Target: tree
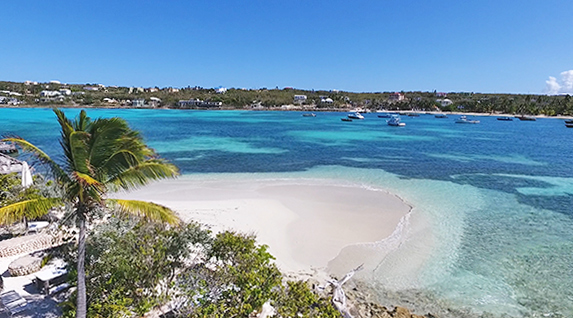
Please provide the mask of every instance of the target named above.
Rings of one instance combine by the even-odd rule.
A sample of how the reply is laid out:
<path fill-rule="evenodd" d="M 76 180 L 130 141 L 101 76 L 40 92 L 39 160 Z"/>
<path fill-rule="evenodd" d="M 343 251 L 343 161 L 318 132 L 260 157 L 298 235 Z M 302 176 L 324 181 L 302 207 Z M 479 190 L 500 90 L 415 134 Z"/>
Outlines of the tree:
<path fill-rule="evenodd" d="M 61 128 L 60 144 L 64 154 L 64 160 L 58 163 L 33 144 L 21 138 L 7 138 L 3 140 L 16 143 L 25 151 L 31 152 L 37 159 L 46 164 L 52 176 L 62 190 L 62 201 L 70 204 L 73 208 L 72 214 L 79 228 L 77 266 L 78 281 L 77 292 L 77 308 L 76 317 L 85 318 L 87 310 L 85 276 L 85 256 L 87 223 L 91 217 L 97 217 L 94 212 L 103 208 L 113 208 L 116 213 L 136 215 L 146 220 L 158 221 L 175 225 L 180 221 L 172 210 L 153 203 L 130 200 L 115 200 L 107 198 L 108 193 L 121 189 L 127 190 L 142 186 L 151 181 L 175 176 L 179 173 L 176 167 L 157 157 L 154 151 L 145 144 L 139 132 L 131 129 L 125 120 L 118 117 L 91 119 L 83 109 L 75 120 L 69 120 L 61 110 L 54 109 Z M 24 202 L 8 205 L 0 210 L 0 215 L 9 214 L 38 202 Z M 45 202 L 43 207 L 46 211 L 56 203 Z"/>
<path fill-rule="evenodd" d="M 11 174 L 0 175 L 0 224 L 8 225 L 20 221 L 24 221 L 26 229 L 28 220 L 32 220 L 44 216 L 49 208 L 61 201 L 52 195 L 51 182 L 44 183 L 41 177 L 34 176 L 34 184 L 26 188 L 21 185 L 21 179 L 16 172 Z M 8 206 L 12 206 L 9 208 L 4 208 Z"/>
<path fill-rule="evenodd" d="M 186 291 L 188 299 L 193 300 L 189 303 L 187 308 L 180 308 L 180 316 L 199 317 L 248 317 L 255 310 L 260 309 L 265 302 L 275 297 L 275 288 L 280 286 L 282 276 L 276 265 L 271 263 L 272 255 L 267 252 L 267 245 L 257 246 L 254 236 L 241 234 L 233 232 L 224 232 L 216 235 L 212 244 L 205 252 L 205 263 L 188 269 L 179 276 L 179 287 Z"/>
<path fill-rule="evenodd" d="M 232 232 L 218 233 L 211 243 L 203 247 L 203 258 L 181 272 L 178 278 L 177 288 L 181 290 L 182 300 L 179 307 L 174 311 L 174 317 L 218 317 L 223 318 L 238 317 L 245 318 L 252 317 L 253 311 L 260 311 L 265 302 L 269 302 L 275 309 L 278 317 L 341 317 L 337 310 L 330 304 L 329 299 L 320 297 L 313 292 L 306 283 L 299 281 L 282 284 L 283 276 L 272 261 L 274 257 L 267 251 L 267 246 L 256 244 L 255 236 Z"/>
<path fill-rule="evenodd" d="M 192 255 L 194 246 L 208 246 L 212 240 L 210 231 L 202 229 L 197 223 L 181 224 L 176 227 L 167 227 L 158 224 L 137 222 L 130 220 L 112 218 L 110 222 L 101 224 L 94 228 L 87 241 L 86 252 L 86 266 L 87 280 L 90 292 L 89 297 L 88 317 L 141 317 L 153 307 L 163 304 L 170 299 L 170 294 L 175 291 L 173 287 L 177 273 L 185 267 Z M 75 310 L 74 300 L 64 302 L 64 317 L 71 317 Z M 65 253 L 71 263 L 75 263 L 73 253 Z M 75 276 L 73 271 L 70 276 L 73 282 Z"/>

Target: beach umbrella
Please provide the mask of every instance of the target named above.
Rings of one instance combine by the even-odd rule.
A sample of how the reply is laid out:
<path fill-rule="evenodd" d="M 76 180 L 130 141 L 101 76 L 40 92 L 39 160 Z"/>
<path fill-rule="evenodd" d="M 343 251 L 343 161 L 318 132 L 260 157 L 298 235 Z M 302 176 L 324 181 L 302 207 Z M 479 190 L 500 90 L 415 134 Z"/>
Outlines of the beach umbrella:
<path fill-rule="evenodd" d="M 27 162 L 24 161 L 22 165 L 22 172 L 21 170 L 22 176 L 22 185 L 25 189 L 33 184 L 33 181 L 30 169 L 27 163 Z"/>

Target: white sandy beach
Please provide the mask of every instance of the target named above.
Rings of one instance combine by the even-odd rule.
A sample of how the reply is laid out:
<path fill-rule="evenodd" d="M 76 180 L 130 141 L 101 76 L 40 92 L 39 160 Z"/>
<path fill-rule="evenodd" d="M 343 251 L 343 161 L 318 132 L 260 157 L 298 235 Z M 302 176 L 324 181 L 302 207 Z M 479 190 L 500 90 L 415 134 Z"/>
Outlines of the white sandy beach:
<path fill-rule="evenodd" d="M 202 178 L 184 177 L 177 180 L 162 181 L 133 192 L 121 194 L 117 197 L 150 201 L 167 206 L 177 211 L 184 221 L 194 221 L 207 225 L 214 231 L 231 230 L 256 234 L 259 243 L 269 245 L 269 250 L 276 258 L 277 265 L 286 273 L 312 274 L 318 270 L 325 269 L 329 261 L 336 257 L 344 247 L 359 243 L 379 241 L 391 235 L 400 221 L 411 208 L 399 198 L 384 191 L 368 189 L 357 186 L 338 185 L 332 181 L 287 179 L 274 180 Z M 348 260 L 348 268 L 340 269 L 345 271 L 360 264 L 355 264 L 360 260 Z"/>

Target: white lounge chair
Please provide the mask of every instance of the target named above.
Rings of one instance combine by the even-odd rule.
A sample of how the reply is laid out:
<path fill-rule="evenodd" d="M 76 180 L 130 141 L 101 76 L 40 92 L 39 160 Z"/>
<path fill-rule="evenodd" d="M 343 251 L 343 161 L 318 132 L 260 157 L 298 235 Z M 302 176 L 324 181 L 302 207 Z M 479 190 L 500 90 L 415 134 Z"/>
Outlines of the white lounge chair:
<path fill-rule="evenodd" d="M 15 290 L 11 290 L 0 294 L 0 300 L 5 310 L 7 310 L 11 316 L 27 309 L 27 300 L 20 296 Z"/>

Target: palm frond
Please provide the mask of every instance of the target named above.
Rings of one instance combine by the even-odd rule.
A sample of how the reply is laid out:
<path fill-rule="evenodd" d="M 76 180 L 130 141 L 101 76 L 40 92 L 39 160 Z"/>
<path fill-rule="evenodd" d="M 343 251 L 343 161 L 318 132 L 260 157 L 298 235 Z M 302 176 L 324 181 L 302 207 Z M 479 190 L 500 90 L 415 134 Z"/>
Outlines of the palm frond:
<path fill-rule="evenodd" d="M 59 109 L 55 108 L 53 110 L 57 117 L 59 123 L 62 129 L 62 134 L 66 136 L 66 139 L 70 133 L 74 131 L 72 122 L 65 116 L 64 112 Z"/>
<path fill-rule="evenodd" d="M 155 203 L 135 200 L 106 199 L 109 207 L 115 208 L 117 212 L 124 216 L 130 215 L 145 219 L 145 220 L 170 224 L 175 225 L 181 221 L 174 211 L 164 206 Z"/>
<path fill-rule="evenodd" d="M 53 110 L 57 117 L 58 122 L 61 126 L 60 137 L 59 143 L 62 148 L 67 164 L 66 168 L 68 172 L 75 170 L 75 166 L 73 152 L 71 143 L 70 138 L 71 134 L 75 131 L 73 122 L 65 116 L 62 110 L 55 108 Z"/>
<path fill-rule="evenodd" d="M 63 203 L 59 198 L 37 198 L 23 201 L 11 204 L 4 207 L 0 208 L 0 224 L 7 225 L 23 220 L 24 218 L 33 219 L 47 214 L 50 209 Z"/>
<path fill-rule="evenodd" d="M 89 134 L 85 132 L 81 131 L 75 131 L 70 134 L 69 139 L 69 143 L 75 171 L 79 171 L 84 173 L 88 172 L 89 168 L 89 160 L 88 155 L 87 142 L 89 138 Z"/>
<path fill-rule="evenodd" d="M 156 159 L 152 159 L 123 171 L 107 180 L 106 184 L 110 184 L 127 190 L 139 187 L 147 184 L 151 181 L 174 177 L 179 174 L 177 167 L 162 160 Z"/>
<path fill-rule="evenodd" d="M 80 172 L 75 171 L 73 174 L 74 178 L 78 183 L 84 187 L 93 187 L 100 188 L 103 186 L 100 182 L 88 175 Z"/>
<path fill-rule="evenodd" d="M 82 109 L 79 114 L 76 118 L 73 123 L 74 130 L 77 131 L 88 131 L 90 126 L 92 122 L 91 118 L 87 116 L 87 112 L 86 111 Z"/>

